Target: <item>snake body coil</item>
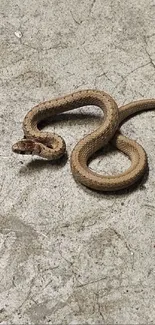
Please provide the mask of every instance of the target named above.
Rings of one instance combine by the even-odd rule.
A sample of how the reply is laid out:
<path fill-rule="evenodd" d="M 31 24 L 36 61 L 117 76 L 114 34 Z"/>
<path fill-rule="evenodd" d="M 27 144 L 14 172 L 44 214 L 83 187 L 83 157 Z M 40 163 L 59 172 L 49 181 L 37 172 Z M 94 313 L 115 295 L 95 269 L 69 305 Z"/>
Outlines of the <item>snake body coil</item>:
<path fill-rule="evenodd" d="M 118 109 L 117 105 L 113 98 L 103 91 L 91 90 L 82 90 L 60 98 L 38 104 L 29 111 L 25 117 L 23 123 L 24 139 L 23 139 L 12 146 L 13 152 L 24 154 L 30 154 L 37 155 L 50 160 L 58 159 L 66 152 L 66 146 L 64 140 L 56 134 L 40 131 L 38 128 L 38 123 L 47 118 L 64 112 L 88 105 L 94 105 L 100 107 L 104 113 L 103 122 L 97 129 L 78 142 L 71 155 L 71 169 L 74 177 L 77 181 L 90 188 L 103 191 L 110 191 L 117 190 L 129 187 L 141 178 L 145 171 L 147 164 L 146 154 L 143 148 L 134 141 L 122 135 L 118 129 L 119 125 L 128 117 L 140 111 L 147 110 L 155 108 L 155 99 L 141 100 L 125 105 Z M 128 156 L 131 161 L 131 166 L 123 173 L 117 175 L 111 176 L 100 175 L 89 168 L 88 163 L 89 158 L 97 151 L 105 146 L 109 141 L 119 150 Z"/>

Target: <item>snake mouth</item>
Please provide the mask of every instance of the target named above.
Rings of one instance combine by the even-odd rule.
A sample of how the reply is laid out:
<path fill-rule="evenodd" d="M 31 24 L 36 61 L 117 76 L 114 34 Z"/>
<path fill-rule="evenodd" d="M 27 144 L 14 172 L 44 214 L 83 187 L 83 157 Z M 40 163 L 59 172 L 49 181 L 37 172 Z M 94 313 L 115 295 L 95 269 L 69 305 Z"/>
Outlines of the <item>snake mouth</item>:
<path fill-rule="evenodd" d="M 19 150 L 13 152 L 23 155 L 30 155 L 34 153 L 31 151 L 27 151 L 27 152 Z"/>

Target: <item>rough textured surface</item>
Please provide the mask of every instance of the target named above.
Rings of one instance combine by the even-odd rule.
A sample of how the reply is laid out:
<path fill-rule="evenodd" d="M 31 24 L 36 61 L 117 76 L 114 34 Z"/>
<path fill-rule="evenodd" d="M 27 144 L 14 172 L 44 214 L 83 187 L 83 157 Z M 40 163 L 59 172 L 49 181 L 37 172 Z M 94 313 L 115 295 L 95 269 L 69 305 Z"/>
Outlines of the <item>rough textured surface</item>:
<path fill-rule="evenodd" d="M 148 178 L 132 191 L 116 195 L 95 193 L 75 183 L 71 174 L 68 161 L 62 160 L 58 165 L 28 157 L 19 157 L 11 152 L 11 145 L 22 136 L 21 123 L 28 110 L 37 103 L 78 89 L 91 88 L 100 88 L 111 94 L 120 105 L 136 99 L 155 97 L 154 85 L 155 81 L 155 28 L 154 24 L 155 4 L 152 0 L 124 1 L 95 0 L 91 1 L 41 1 L 7 1 L 1 0 L 0 37 L 1 41 L 0 54 L 0 81 L 1 149 L 0 153 L 1 169 L 0 254 L 0 324 L 62 324 L 138 324 L 155 323 L 155 219 L 154 215 L 155 207 L 154 199 L 155 183 L 155 158 L 154 149 L 155 129 L 154 124 L 155 112 L 144 113 L 127 122 L 123 127 L 124 133 L 139 141 L 147 150 L 150 168 Z M 58 119 L 47 127 L 65 136 L 69 155 L 77 140 L 98 125 L 100 113 L 97 109 L 82 109 Z M 98 171 L 117 172 L 125 169 L 129 164 L 128 159 L 118 153 L 111 152 L 104 157 L 100 156 L 91 163 L 91 167 Z"/>

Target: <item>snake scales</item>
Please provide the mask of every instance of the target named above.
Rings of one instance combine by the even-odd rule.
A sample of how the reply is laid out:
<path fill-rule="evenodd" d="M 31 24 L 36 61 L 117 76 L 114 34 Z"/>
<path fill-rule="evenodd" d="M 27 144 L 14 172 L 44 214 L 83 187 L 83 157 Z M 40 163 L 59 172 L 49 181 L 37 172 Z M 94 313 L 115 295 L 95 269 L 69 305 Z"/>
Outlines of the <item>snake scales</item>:
<path fill-rule="evenodd" d="M 78 142 L 71 155 L 71 169 L 75 180 L 92 189 L 104 191 L 110 191 L 117 190 L 129 187 L 140 179 L 144 173 L 147 166 L 147 161 L 146 154 L 143 148 L 134 141 L 122 135 L 118 129 L 120 124 L 128 117 L 140 111 L 147 110 L 155 108 L 155 99 L 140 100 L 128 104 L 119 108 L 113 98 L 103 91 L 93 90 L 82 90 L 65 96 L 38 104 L 29 111 L 25 117 L 23 123 L 24 138 L 13 145 L 12 148 L 13 152 L 21 154 L 30 154 L 39 156 L 51 160 L 59 159 L 66 151 L 66 146 L 64 141 L 61 137 L 54 133 L 47 132 L 43 132 L 38 129 L 38 123 L 47 118 L 64 112 L 88 105 L 94 105 L 100 107 L 104 113 L 103 121 L 97 129 Z M 124 172 L 117 175 L 109 176 L 101 175 L 91 170 L 88 166 L 88 160 L 94 153 L 106 145 L 109 141 L 119 150 L 128 156 L 131 161 L 131 166 Z"/>

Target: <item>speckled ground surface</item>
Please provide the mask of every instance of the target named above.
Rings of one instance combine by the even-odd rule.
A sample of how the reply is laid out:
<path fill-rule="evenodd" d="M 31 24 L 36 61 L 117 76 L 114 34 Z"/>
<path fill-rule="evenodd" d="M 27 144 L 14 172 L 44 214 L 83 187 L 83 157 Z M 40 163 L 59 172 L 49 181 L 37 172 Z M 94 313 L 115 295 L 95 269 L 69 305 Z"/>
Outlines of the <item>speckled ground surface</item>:
<path fill-rule="evenodd" d="M 39 102 L 72 92 L 77 89 L 94 88 L 104 90 L 113 96 L 119 105 L 138 99 L 155 97 L 155 2 L 150 0 L 126 1 L 96 0 L 90 1 L 48 0 L 24 1 L 16 0 L 10 1 L 0 0 L 0 98 L 1 138 L 0 159 L 1 175 L 0 187 L 1 191 L 0 226 L 0 320 L 1 324 L 143 324 L 155 324 L 155 203 L 154 199 L 155 185 L 155 112 L 144 113 L 129 120 L 122 128 L 123 132 L 143 145 L 147 152 L 149 164 L 149 175 L 132 191 L 125 191 L 120 195 L 95 193 L 74 182 L 70 169 L 69 160 L 63 160 L 57 165 L 30 157 L 18 156 L 11 152 L 11 145 L 22 137 L 22 120 L 29 109 Z M 100 119 L 100 110 L 88 107 L 66 115 L 49 124 L 46 129 L 54 130 L 65 138 L 69 156 L 77 141 L 97 126 Z M 98 172 L 114 173 L 125 170 L 129 164 L 128 159 L 119 153 L 111 151 L 104 156 L 101 155 L 90 164 Z"/>

